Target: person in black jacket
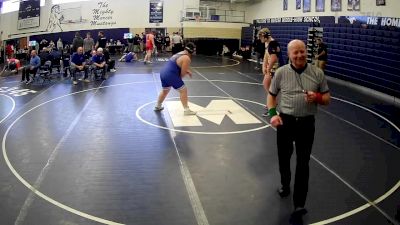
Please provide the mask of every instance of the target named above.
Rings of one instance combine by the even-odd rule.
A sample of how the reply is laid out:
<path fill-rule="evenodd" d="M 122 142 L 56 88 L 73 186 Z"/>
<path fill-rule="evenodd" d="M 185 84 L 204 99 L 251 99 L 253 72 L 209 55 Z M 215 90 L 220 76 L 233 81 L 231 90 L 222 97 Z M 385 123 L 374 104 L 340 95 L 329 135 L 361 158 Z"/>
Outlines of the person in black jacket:
<path fill-rule="evenodd" d="M 72 51 L 75 52 L 76 52 L 79 47 L 83 47 L 84 43 L 84 41 L 79 32 L 77 32 L 76 31 L 75 36 L 73 40 L 72 47 Z"/>
<path fill-rule="evenodd" d="M 110 55 L 108 47 L 106 47 L 104 53 L 103 51 L 104 56 L 107 66 L 107 71 L 112 72 L 116 72 L 115 64 L 115 60 L 111 59 L 110 56 Z"/>
<path fill-rule="evenodd" d="M 254 51 L 256 55 L 257 59 L 257 64 L 255 68 L 257 70 L 259 70 L 261 68 L 260 65 L 261 61 L 263 58 L 265 51 L 265 44 L 261 42 L 260 38 L 258 38 L 254 41 L 253 45 Z"/>
<path fill-rule="evenodd" d="M 321 38 L 318 38 L 316 41 L 316 42 L 318 46 L 317 54 L 315 57 L 318 61 L 317 66 L 324 71 L 325 70 L 328 58 L 327 53 L 328 55 L 327 45 L 324 43 L 323 42 Z"/>
<path fill-rule="evenodd" d="M 41 60 L 41 66 L 43 66 L 44 65 L 46 61 L 52 61 L 52 57 L 49 52 L 49 49 L 45 47 L 44 47 L 40 53 L 39 56 Z"/>
<path fill-rule="evenodd" d="M 142 40 L 141 39 L 139 35 L 140 34 L 136 34 L 134 38 L 133 39 L 133 52 L 138 53 L 141 51 L 140 48 L 140 44 Z"/>
<path fill-rule="evenodd" d="M 106 48 L 107 40 L 103 31 L 99 31 L 98 34 L 98 39 L 95 46 L 95 50 L 99 49 L 97 48 L 101 48 L 105 49 Z"/>

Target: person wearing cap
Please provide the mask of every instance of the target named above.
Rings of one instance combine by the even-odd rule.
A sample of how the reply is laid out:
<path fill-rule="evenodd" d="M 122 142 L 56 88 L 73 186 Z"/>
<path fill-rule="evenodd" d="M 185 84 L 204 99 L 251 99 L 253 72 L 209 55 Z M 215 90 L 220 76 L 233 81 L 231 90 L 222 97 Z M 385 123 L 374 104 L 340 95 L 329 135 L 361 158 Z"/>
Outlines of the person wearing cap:
<path fill-rule="evenodd" d="M 291 224 L 302 224 L 302 217 L 308 211 L 304 208 L 308 191 L 309 171 L 309 162 L 314 139 L 315 127 L 315 115 L 317 112 L 318 105 L 327 105 L 330 101 L 330 94 L 326 79 L 323 71 L 315 66 L 307 63 L 307 51 L 304 42 L 300 40 L 292 40 L 288 45 L 288 55 L 291 63 L 279 68 L 272 79 L 267 100 L 269 111 L 271 125 L 277 129 L 277 145 L 278 151 L 279 169 L 281 177 L 281 187 L 277 190 L 281 198 L 286 197 L 290 194 L 291 172 L 290 162 L 293 151 L 293 145 L 295 145 L 297 159 L 293 196 L 294 210 L 291 216 Z M 279 105 L 279 115 L 277 112 L 276 106 Z M 276 98 L 279 93 L 281 98 Z"/>
<path fill-rule="evenodd" d="M 162 89 L 159 94 L 157 104 L 154 109 L 156 111 L 160 111 L 164 109 L 162 104 L 169 92 L 172 87 L 180 92 L 180 99 L 184 109 L 184 115 L 194 115 L 197 113 L 189 108 L 188 101 L 188 95 L 187 88 L 184 83 L 182 79 L 184 77 L 187 75 L 192 77 L 192 73 L 189 68 L 190 66 L 192 54 L 195 52 L 195 48 L 194 44 L 188 43 L 183 51 L 179 52 L 171 57 L 161 70 L 160 73 L 160 77 L 162 85 Z"/>
<path fill-rule="evenodd" d="M 261 42 L 265 44 L 265 50 L 262 69 L 264 76 L 263 83 L 266 93 L 268 93 L 272 77 L 273 77 L 275 72 L 277 68 L 284 65 L 284 62 L 279 42 L 278 42 L 271 36 L 271 32 L 268 28 L 264 28 L 259 31 L 258 36 Z M 268 116 L 268 111 L 263 114 L 263 116 Z"/>

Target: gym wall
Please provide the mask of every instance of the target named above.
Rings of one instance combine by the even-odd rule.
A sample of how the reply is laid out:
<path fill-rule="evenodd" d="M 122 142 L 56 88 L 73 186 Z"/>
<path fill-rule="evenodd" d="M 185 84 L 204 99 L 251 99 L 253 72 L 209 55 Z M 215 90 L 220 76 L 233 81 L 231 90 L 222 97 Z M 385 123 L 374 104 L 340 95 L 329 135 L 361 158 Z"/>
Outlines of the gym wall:
<path fill-rule="evenodd" d="M 331 10 L 331 0 L 325 0 L 325 5 L 324 12 L 316 12 L 316 0 L 309 0 L 311 8 L 310 12 L 303 12 L 303 5 L 301 5 L 301 9 L 296 10 L 296 0 L 287 0 L 288 4 L 288 10 L 283 10 L 283 0 L 263 0 L 263 1 L 249 5 L 246 10 L 246 22 L 251 23 L 254 19 L 273 18 L 289 17 L 306 16 L 366 16 L 389 17 L 399 17 L 400 1 L 396 0 L 386 0 L 386 6 L 376 6 L 376 0 L 360 0 L 360 6 L 359 11 L 348 11 L 348 0 L 340 0 L 342 3 L 341 7 L 341 11 L 333 12 Z M 300 2 L 302 3 L 305 1 L 303 0 Z"/>
<path fill-rule="evenodd" d="M 59 10 L 53 9 L 54 5 L 48 4 L 41 8 L 40 27 L 29 29 L 17 30 L 18 11 L 0 15 L 0 27 L 3 32 L 2 37 L 3 40 L 33 35 L 66 31 L 71 31 L 116 28 L 140 28 L 143 30 L 147 27 L 180 27 L 180 12 L 183 6 L 183 0 L 164 0 L 163 13 L 163 22 L 158 24 L 154 23 L 149 23 L 149 1 L 107 0 L 109 1 L 94 0 L 89 1 L 61 4 L 59 6 Z M 53 20 L 54 14 L 60 18 L 59 23 Z M 50 24 L 57 23 L 53 26 Z"/>
<path fill-rule="evenodd" d="M 239 23 L 230 23 L 208 22 L 183 22 L 183 30 L 185 38 L 216 38 L 237 39 L 241 39 L 241 31 L 242 27 L 247 27 L 249 24 Z"/>

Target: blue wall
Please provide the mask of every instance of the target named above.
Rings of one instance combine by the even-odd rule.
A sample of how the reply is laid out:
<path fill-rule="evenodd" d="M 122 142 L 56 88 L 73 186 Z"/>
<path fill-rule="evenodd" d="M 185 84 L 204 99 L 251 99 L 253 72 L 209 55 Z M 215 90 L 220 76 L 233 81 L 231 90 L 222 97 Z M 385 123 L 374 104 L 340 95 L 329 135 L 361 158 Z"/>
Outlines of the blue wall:
<path fill-rule="evenodd" d="M 393 96 L 400 97 L 400 29 L 392 27 L 370 26 L 365 26 L 349 24 L 341 24 L 327 23 L 320 26 L 324 28 L 323 38 L 328 47 L 328 64 L 326 70 L 327 75 L 352 82 Z M 309 23 L 273 23 L 269 24 L 257 24 L 257 26 L 268 27 L 271 31 L 273 37 L 280 42 L 284 55 L 287 60 L 287 45 L 290 40 L 296 39 L 307 40 L 308 28 L 313 25 Z"/>

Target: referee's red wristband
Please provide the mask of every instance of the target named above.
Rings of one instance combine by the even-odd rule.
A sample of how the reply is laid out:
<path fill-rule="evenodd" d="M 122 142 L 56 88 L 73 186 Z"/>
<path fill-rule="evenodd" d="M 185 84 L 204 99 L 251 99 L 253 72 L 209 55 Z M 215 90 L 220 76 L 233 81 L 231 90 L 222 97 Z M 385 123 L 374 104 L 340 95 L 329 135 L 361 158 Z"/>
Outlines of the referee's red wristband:
<path fill-rule="evenodd" d="M 323 104 L 322 94 L 320 93 L 316 93 L 316 102 L 320 104 Z"/>

